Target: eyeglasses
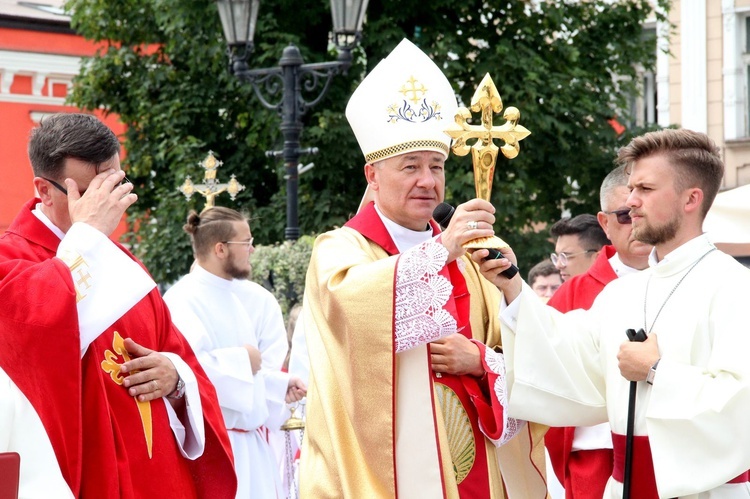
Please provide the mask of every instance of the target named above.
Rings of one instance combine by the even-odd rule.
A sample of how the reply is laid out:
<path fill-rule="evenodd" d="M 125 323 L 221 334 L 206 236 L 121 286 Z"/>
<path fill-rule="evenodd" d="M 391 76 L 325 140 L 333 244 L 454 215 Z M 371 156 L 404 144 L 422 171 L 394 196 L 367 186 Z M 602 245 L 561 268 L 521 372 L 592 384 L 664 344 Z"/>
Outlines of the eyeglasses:
<path fill-rule="evenodd" d="M 66 188 L 60 184 L 53 180 L 45 177 L 40 177 L 42 178 L 50 183 L 65 195 L 67 196 L 68 192 Z M 128 184 L 133 183 L 126 177 L 122 178 L 124 179 L 116 186 L 118 187 L 124 184 Z M 86 191 L 79 191 L 79 194 L 82 196 Z"/>
<path fill-rule="evenodd" d="M 632 223 L 632 219 L 630 215 L 630 209 L 619 209 L 621 210 L 607 211 L 603 212 L 606 214 L 612 214 L 616 215 L 617 222 L 624 225 Z"/>
<path fill-rule="evenodd" d="M 249 249 L 253 244 L 254 238 L 251 238 L 247 241 L 222 241 L 222 243 L 227 244 L 237 244 L 244 245 Z"/>
<path fill-rule="evenodd" d="M 562 267 L 566 267 L 568 265 L 568 261 L 580 255 L 588 253 L 595 253 L 599 250 L 590 249 L 575 253 L 567 253 L 563 252 L 559 253 L 551 253 L 550 258 L 554 266 L 558 266 L 558 262 Z"/>

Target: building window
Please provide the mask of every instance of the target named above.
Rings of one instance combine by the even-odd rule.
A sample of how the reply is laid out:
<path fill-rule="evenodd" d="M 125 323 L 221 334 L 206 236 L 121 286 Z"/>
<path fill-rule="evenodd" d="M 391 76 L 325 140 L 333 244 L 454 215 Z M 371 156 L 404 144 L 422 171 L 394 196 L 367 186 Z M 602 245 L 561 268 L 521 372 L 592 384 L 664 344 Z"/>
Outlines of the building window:
<path fill-rule="evenodd" d="M 638 74 L 639 84 L 639 94 L 635 96 L 630 96 L 629 101 L 630 116 L 627 123 L 631 126 L 641 127 L 657 123 L 657 105 L 658 101 L 657 96 L 657 85 L 655 71 L 639 68 Z M 646 26 L 643 31 L 643 39 L 656 39 L 656 27 Z"/>

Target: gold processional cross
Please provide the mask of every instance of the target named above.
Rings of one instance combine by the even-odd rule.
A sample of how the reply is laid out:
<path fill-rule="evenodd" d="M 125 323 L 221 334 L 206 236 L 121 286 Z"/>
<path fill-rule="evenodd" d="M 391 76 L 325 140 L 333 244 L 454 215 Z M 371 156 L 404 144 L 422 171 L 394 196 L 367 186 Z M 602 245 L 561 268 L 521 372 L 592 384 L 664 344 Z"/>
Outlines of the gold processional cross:
<path fill-rule="evenodd" d="M 498 152 L 500 150 L 507 159 L 514 159 L 519 153 L 519 142 L 532 133 L 519 124 L 520 112 L 516 107 L 508 107 L 502 115 L 507 121 L 501 126 L 493 127 L 493 113 L 499 113 L 503 108 L 502 100 L 490 75 L 486 74 L 475 91 L 471 101 L 471 110 L 460 106 L 455 116 L 455 122 L 445 131 L 454 141 L 452 147 L 453 154 L 464 157 L 471 149 L 475 181 L 476 196 L 490 202 L 491 189 Z M 482 248 L 500 248 L 509 246 L 497 236 L 482 238 L 467 242 L 463 247 Z M 469 125 L 472 112 L 481 112 L 481 125 Z M 502 140 L 504 144 L 499 148 L 493 143 L 494 139 Z M 475 143 L 471 146 L 466 141 L 476 139 Z"/>
<path fill-rule="evenodd" d="M 229 183 L 224 184 L 218 182 L 216 178 L 216 169 L 224 163 L 216 159 L 211 150 L 206 157 L 199 165 L 205 169 L 203 184 L 194 184 L 191 180 L 189 174 L 182 185 L 178 188 L 186 197 L 189 200 L 194 193 L 200 194 L 206 198 L 206 202 L 203 211 L 214 206 L 214 199 L 220 194 L 226 191 L 230 196 L 231 200 L 235 200 L 236 195 L 246 187 L 236 180 L 235 175 L 231 175 Z"/>

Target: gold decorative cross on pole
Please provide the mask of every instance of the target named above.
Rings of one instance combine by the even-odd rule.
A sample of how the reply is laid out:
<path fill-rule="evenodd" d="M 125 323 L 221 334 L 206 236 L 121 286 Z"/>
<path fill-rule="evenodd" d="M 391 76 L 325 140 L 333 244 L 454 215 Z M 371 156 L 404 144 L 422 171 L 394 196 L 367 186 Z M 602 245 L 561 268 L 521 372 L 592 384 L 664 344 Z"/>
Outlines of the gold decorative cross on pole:
<path fill-rule="evenodd" d="M 203 184 L 195 184 L 191 181 L 191 177 L 188 174 L 183 184 L 178 188 L 189 200 L 194 193 L 200 194 L 206 198 L 206 202 L 203 211 L 214 206 L 216 196 L 226 191 L 233 201 L 239 192 L 245 189 L 245 186 L 241 184 L 236 180 L 235 175 L 231 175 L 229 183 L 224 184 L 218 182 L 216 178 L 216 169 L 224 163 L 216 159 L 211 150 L 206 157 L 199 165 L 206 170 L 204 175 Z"/>
<path fill-rule="evenodd" d="M 493 113 L 499 113 L 504 106 L 491 76 L 487 73 L 477 88 L 471 101 L 471 111 L 464 107 L 459 108 L 455 117 L 455 122 L 445 132 L 454 139 L 452 150 L 457 156 L 464 156 L 471 150 L 474 170 L 476 193 L 477 197 L 489 201 L 498 150 L 506 157 L 513 160 L 519 153 L 519 141 L 527 137 L 531 132 L 519 124 L 520 112 L 516 107 L 508 107 L 503 115 L 507 122 L 499 127 L 493 127 Z M 481 112 L 481 125 L 471 125 L 467 123 L 471 118 L 471 112 Z M 494 144 L 493 139 L 499 139 L 505 142 L 500 149 Z M 466 144 L 469 139 L 477 139 L 473 146 Z"/>
<path fill-rule="evenodd" d="M 520 112 L 516 107 L 508 107 L 503 115 L 507 122 L 498 127 L 493 126 L 493 113 L 499 113 L 503 107 L 500 96 L 490 75 L 486 74 L 477 88 L 471 101 L 471 111 L 464 107 L 459 108 L 455 116 L 455 123 L 449 126 L 446 132 L 454 141 L 452 147 L 453 154 L 464 157 L 471 149 L 475 181 L 476 196 L 490 202 L 492 184 L 498 151 L 502 151 L 503 155 L 509 159 L 515 158 L 519 153 L 519 142 L 532 133 L 519 124 Z M 463 245 L 467 248 L 493 248 L 498 249 L 509 246 L 497 236 L 469 241 Z M 481 125 L 469 125 L 468 122 L 471 118 L 471 112 L 481 112 Z M 504 143 L 499 149 L 494 143 L 494 139 L 501 139 Z M 466 142 L 471 139 L 476 139 L 475 143 L 471 146 Z"/>

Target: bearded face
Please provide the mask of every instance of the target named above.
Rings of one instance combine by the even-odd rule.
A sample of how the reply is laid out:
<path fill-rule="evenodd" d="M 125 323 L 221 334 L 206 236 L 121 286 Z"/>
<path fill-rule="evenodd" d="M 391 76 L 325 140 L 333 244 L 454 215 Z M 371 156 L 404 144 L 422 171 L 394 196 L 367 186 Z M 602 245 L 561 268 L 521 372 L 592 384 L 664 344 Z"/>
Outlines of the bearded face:
<path fill-rule="evenodd" d="M 234 279 L 249 279 L 251 272 L 251 267 L 246 256 L 244 261 L 238 264 L 235 258 L 230 258 L 224 261 L 223 266 L 223 271 L 229 276 Z"/>
<path fill-rule="evenodd" d="M 660 224 L 656 224 L 649 221 L 647 216 L 638 221 L 638 225 L 633 225 L 633 236 L 639 241 L 652 246 L 665 243 L 675 238 L 681 222 L 676 214 L 668 220 Z"/>

